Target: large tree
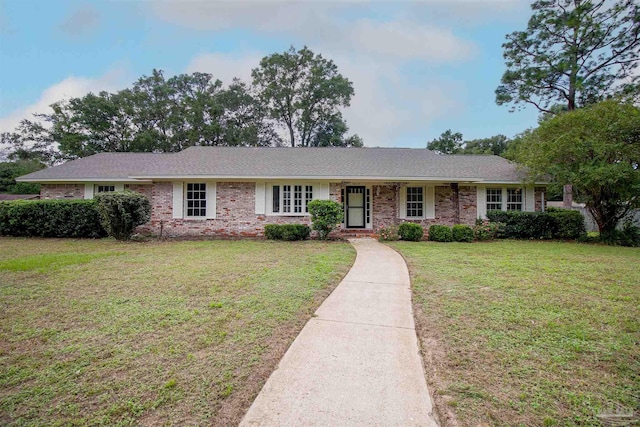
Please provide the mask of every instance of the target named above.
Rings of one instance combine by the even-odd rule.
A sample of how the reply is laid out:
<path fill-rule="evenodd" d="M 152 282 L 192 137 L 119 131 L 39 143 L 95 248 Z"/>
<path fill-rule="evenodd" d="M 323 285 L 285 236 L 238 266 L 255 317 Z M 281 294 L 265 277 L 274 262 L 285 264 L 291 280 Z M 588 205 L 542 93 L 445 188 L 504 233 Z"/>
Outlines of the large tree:
<path fill-rule="evenodd" d="M 450 128 L 440 135 L 440 137 L 433 140 L 427 144 L 427 149 L 434 151 L 441 154 L 457 154 L 461 151 L 463 143 L 463 137 L 462 133 L 458 132 L 453 132 Z"/>
<path fill-rule="evenodd" d="M 640 109 L 630 104 L 623 104 L 610 100 L 570 112 L 563 113 L 541 123 L 539 127 L 523 136 L 515 151 L 515 158 L 527 168 L 531 179 L 550 179 L 558 183 L 571 183 L 577 200 L 585 203 L 604 236 L 611 233 L 619 222 L 633 209 L 640 207 Z"/>
<path fill-rule="evenodd" d="M 162 71 L 154 70 L 151 75 L 141 77 L 131 87 L 114 93 L 102 92 L 55 103 L 50 114 L 38 114 L 33 121 L 25 120 L 14 132 L 2 134 L 2 143 L 8 146 L 11 158 L 27 158 L 32 155 L 47 163 L 86 156 L 101 152 L 175 152 L 194 145 L 248 145 L 253 146 L 278 145 L 280 140 L 261 105 L 257 102 L 246 85 L 235 79 L 226 89 L 220 81 L 205 73 L 182 74 L 166 79 Z M 52 161 L 43 160 L 44 155 L 54 156 Z"/>
<path fill-rule="evenodd" d="M 531 5 L 533 13 L 525 31 L 517 31 L 507 35 L 507 40 L 503 45 L 507 69 L 496 91 L 496 101 L 499 105 L 510 104 L 514 107 L 522 103 L 532 104 L 541 112 L 554 114 L 560 109 L 572 110 L 617 95 L 637 96 L 640 88 L 638 77 L 633 77 L 640 59 L 640 6 L 633 0 L 596 0 L 537 0 Z"/>
<path fill-rule="evenodd" d="M 504 135 L 500 134 L 486 138 L 481 138 L 468 141 L 465 141 L 464 146 L 460 152 L 463 154 L 491 154 L 499 156 L 503 156 L 510 142 L 510 140 Z"/>
<path fill-rule="evenodd" d="M 340 74 L 334 62 L 314 53 L 306 47 L 297 51 L 293 47 L 282 53 L 276 53 L 263 58 L 258 67 L 252 70 L 253 85 L 258 97 L 270 115 L 286 132 L 289 144 L 293 147 L 300 146 L 304 147 L 328 145 L 347 145 L 350 138 L 344 137 L 347 127 L 340 112 L 341 108 L 348 107 L 354 92 L 352 83 Z"/>

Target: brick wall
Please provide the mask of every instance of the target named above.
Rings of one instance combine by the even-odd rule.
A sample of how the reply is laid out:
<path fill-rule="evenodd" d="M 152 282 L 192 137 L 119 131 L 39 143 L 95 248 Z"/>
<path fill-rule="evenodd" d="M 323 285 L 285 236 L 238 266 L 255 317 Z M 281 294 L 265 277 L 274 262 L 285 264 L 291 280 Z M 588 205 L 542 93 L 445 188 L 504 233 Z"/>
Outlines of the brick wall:
<path fill-rule="evenodd" d="M 85 187 L 84 184 L 41 184 L 40 197 L 42 199 L 84 199 L 84 191 Z"/>
<path fill-rule="evenodd" d="M 153 185 L 152 200 L 152 219 L 150 223 L 139 228 L 139 231 L 152 233 L 169 237 L 176 236 L 224 236 L 228 237 L 251 236 L 264 236 L 264 224 L 283 224 L 290 223 L 311 225 L 310 218 L 306 216 L 289 216 L 259 215 L 255 214 L 255 182 L 218 182 L 216 186 L 216 219 L 172 219 L 172 213 L 173 188 L 172 183 L 157 183 Z M 332 194 L 332 198 L 336 195 Z"/>

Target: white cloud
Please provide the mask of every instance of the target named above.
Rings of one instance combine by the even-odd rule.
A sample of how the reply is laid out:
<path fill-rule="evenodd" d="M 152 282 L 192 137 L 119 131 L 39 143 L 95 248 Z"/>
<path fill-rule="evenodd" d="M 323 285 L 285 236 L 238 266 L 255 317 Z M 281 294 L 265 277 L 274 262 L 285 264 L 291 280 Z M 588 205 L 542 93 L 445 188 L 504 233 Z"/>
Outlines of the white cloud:
<path fill-rule="evenodd" d="M 191 60 L 185 70 L 186 73 L 201 72 L 208 73 L 212 75 L 214 79 L 219 79 L 226 85 L 230 84 L 234 77 L 236 77 L 246 82 L 251 82 L 251 70 L 257 66 L 264 55 L 256 52 L 241 53 L 243 54 L 211 53 L 205 53 L 197 56 Z"/>
<path fill-rule="evenodd" d="M 367 19 L 357 21 L 349 33 L 351 43 L 356 51 L 378 55 L 389 58 L 406 59 L 422 59 L 428 61 L 452 61 L 468 59 L 473 51 L 473 44 L 457 37 L 449 30 L 431 25 L 421 25 L 414 22 L 406 21 L 378 22 Z"/>
<path fill-rule="evenodd" d="M 96 93 L 103 90 L 112 91 L 120 89 L 123 85 L 126 72 L 120 68 L 113 68 L 100 77 L 92 78 L 70 76 L 44 90 L 36 101 L 29 105 L 15 110 L 8 114 L 0 118 L 0 132 L 10 132 L 14 130 L 23 119 L 32 119 L 34 113 L 51 113 L 50 105 L 58 101 L 75 97 L 79 97 L 91 92 Z"/>

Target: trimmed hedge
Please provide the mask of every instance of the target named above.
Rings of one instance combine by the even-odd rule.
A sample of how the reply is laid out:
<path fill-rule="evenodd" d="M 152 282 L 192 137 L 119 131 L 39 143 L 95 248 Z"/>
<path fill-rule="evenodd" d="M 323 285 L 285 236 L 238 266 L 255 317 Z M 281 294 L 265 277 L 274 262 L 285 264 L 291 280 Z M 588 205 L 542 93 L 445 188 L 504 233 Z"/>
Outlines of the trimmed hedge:
<path fill-rule="evenodd" d="M 410 241 L 420 241 L 424 235 L 424 231 L 421 225 L 414 223 L 408 222 L 404 222 L 399 225 L 398 230 L 398 235 L 401 240 Z"/>
<path fill-rule="evenodd" d="M 577 211 L 557 209 L 551 209 L 546 212 L 497 211 L 487 211 L 487 218 L 492 222 L 505 224 L 503 229 L 498 237 L 521 239 L 577 239 L 585 233 L 584 220 L 583 216 Z"/>
<path fill-rule="evenodd" d="M 466 225 L 458 224 L 452 227 L 452 240 L 455 242 L 467 242 L 471 243 L 474 239 L 474 229 Z"/>
<path fill-rule="evenodd" d="M 452 242 L 452 230 L 450 227 L 442 225 L 432 225 L 429 229 L 428 236 L 430 241 L 445 242 Z"/>
<path fill-rule="evenodd" d="M 307 225 L 299 224 L 267 224 L 265 227 L 265 237 L 270 240 L 283 240 L 288 241 L 305 240 L 309 238 L 311 229 Z"/>
<path fill-rule="evenodd" d="M 109 236 L 113 237 L 118 240 L 129 240 L 133 234 L 136 227 L 147 223 L 151 218 L 151 205 L 149 199 L 142 194 L 130 191 L 102 193 L 96 196 L 97 208 L 100 215 L 102 225 L 107 232 Z"/>
<path fill-rule="evenodd" d="M 95 200 L 72 199 L 74 200 L 41 200 L 27 201 L 23 200 L 0 202 L 0 235 L 20 237 L 82 238 L 99 238 L 106 237 L 107 233 L 101 224 Z"/>

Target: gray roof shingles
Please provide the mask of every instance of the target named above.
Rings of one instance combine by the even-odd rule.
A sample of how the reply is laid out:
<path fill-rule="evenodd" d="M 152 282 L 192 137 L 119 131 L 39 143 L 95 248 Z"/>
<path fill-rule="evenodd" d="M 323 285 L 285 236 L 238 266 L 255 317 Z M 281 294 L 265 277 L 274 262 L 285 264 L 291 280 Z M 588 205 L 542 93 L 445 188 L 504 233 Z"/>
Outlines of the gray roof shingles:
<path fill-rule="evenodd" d="M 100 181 L 138 179 L 203 177 L 212 178 L 314 178 L 407 179 L 514 182 L 521 181 L 515 165 L 502 157 L 486 155 L 440 155 L 425 149 L 392 148 L 273 148 L 226 147 L 191 147 L 181 152 L 172 154 L 136 153 L 103 153 L 70 162 L 21 177 L 20 180 L 36 181 Z"/>

